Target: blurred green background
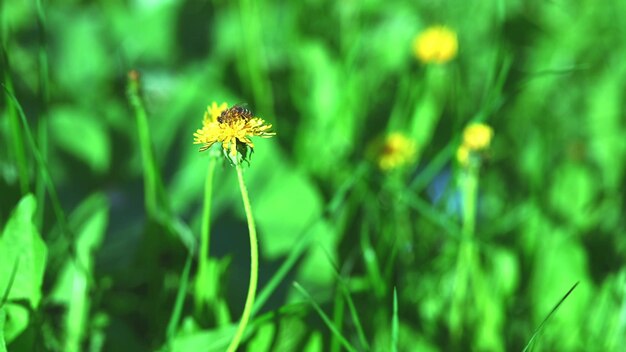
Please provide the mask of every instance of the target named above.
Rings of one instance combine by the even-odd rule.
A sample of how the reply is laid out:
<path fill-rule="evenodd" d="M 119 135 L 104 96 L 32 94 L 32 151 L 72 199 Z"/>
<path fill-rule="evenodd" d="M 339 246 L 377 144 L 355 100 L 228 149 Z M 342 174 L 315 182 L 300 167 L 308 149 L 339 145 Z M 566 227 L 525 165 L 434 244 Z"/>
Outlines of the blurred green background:
<path fill-rule="evenodd" d="M 213 1 L 137 0 L 133 1 L 11 0 L 1 2 L 2 73 L 0 175 L 0 351 L 145 351 L 223 351 L 243 310 L 250 266 L 247 229 L 233 167 L 220 162 L 214 177 L 209 275 L 201 305 L 194 290 L 204 186 L 210 153 L 199 153 L 192 137 L 211 101 L 243 104 L 274 126 L 277 137 L 255 141 L 255 153 L 244 171 L 259 232 L 261 249 L 259 300 L 241 350 L 256 351 L 510 351 L 621 351 L 626 345 L 626 223 L 624 219 L 626 144 L 626 2 L 493 0 L 479 2 L 453 1 L 311 0 L 287 2 L 265 0 Z M 413 54 L 414 37 L 432 25 L 445 25 L 458 35 L 458 54 L 444 64 L 421 63 Z M 494 127 L 493 144 L 470 173 L 453 160 L 465 126 L 475 120 Z M 401 132 L 417 144 L 417 158 L 389 172 L 377 168 L 379 141 L 390 132 Z M 542 323 L 575 282 L 581 282 L 540 329 Z M 126 78 L 132 69 L 139 73 L 139 95 Z M 475 202 L 466 191 L 470 176 L 477 183 Z M 476 225 L 468 236 L 468 216 Z"/>

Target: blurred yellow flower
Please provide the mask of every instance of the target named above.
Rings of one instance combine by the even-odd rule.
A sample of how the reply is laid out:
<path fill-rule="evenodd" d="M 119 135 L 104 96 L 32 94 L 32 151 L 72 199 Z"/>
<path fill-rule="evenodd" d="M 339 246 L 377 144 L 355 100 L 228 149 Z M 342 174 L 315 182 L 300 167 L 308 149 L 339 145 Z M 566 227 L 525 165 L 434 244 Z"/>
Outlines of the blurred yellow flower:
<path fill-rule="evenodd" d="M 376 160 L 379 168 L 384 171 L 389 171 L 409 164 L 415 161 L 417 150 L 416 143 L 405 135 L 399 132 L 394 132 L 387 135 L 382 143 L 377 147 Z"/>
<path fill-rule="evenodd" d="M 482 150 L 488 148 L 491 142 L 493 135 L 493 129 L 489 126 L 485 124 L 481 123 L 472 123 L 466 127 L 463 133 L 463 144 L 471 150 L 476 151 Z"/>
<path fill-rule="evenodd" d="M 457 150 L 456 155 L 457 162 L 464 167 L 468 167 L 472 161 L 472 157 L 477 152 L 481 152 L 487 149 L 490 145 L 494 133 L 491 127 L 482 123 L 471 123 L 464 129 L 463 134 L 462 143 Z M 474 160 L 479 161 L 479 158 Z"/>
<path fill-rule="evenodd" d="M 267 138 L 274 136 L 274 132 L 269 131 L 272 126 L 271 124 L 266 124 L 263 119 L 253 116 L 249 110 L 240 106 L 236 106 L 229 108 L 227 104 L 223 102 L 219 107 L 215 101 L 207 109 L 204 115 L 202 128 L 197 130 L 194 134 L 194 144 L 203 144 L 199 151 L 204 151 L 210 148 L 213 144 L 217 142 L 221 143 L 225 152 L 229 152 L 231 160 L 237 160 L 237 152 L 240 151 L 244 161 L 248 155 L 247 148 L 253 149 L 254 145 L 249 137 L 256 136 Z"/>
<path fill-rule="evenodd" d="M 426 29 L 415 38 L 413 42 L 413 50 L 416 57 L 424 63 L 436 63 L 441 64 L 449 61 L 456 56 L 458 49 L 458 43 L 456 33 L 450 29 L 444 26 L 433 26 Z"/>

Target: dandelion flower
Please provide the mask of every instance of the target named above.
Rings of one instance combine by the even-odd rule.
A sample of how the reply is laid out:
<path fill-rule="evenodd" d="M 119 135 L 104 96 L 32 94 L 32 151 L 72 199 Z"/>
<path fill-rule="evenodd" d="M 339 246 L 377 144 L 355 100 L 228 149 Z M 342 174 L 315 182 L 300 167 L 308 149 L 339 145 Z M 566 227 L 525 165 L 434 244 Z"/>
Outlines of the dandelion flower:
<path fill-rule="evenodd" d="M 468 167 L 475 162 L 480 162 L 479 153 L 484 151 L 489 148 L 494 133 L 491 127 L 482 123 L 471 123 L 464 129 L 462 143 L 457 150 L 456 155 L 457 162 L 464 167 Z"/>
<path fill-rule="evenodd" d="M 489 126 L 485 124 L 481 123 L 472 123 L 466 127 L 463 133 L 463 145 L 467 146 L 471 150 L 476 151 L 483 150 L 488 148 L 491 142 L 493 135 L 493 129 Z"/>
<path fill-rule="evenodd" d="M 248 147 L 252 152 L 254 145 L 249 137 L 256 136 L 267 138 L 271 137 L 276 134 L 270 131 L 272 124 L 266 124 L 264 120 L 255 116 L 246 108 L 239 106 L 228 107 L 226 103 L 219 105 L 214 102 L 207 109 L 204 115 L 202 128 L 198 129 L 194 134 L 194 144 L 202 144 L 200 151 L 204 151 L 210 148 L 215 143 L 221 143 L 224 152 L 230 157 L 231 161 L 236 161 L 238 151 L 241 155 L 243 160 L 246 160 L 248 153 Z"/>
<path fill-rule="evenodd" d="M 450 61 L 456 56 L 458 49 L 458 43 L 456 33 L 450 29 L 444 26 L 433 26 L 428 28 L 417 36 L 414 40 L 413 45 L 413 50 L 416 57 L 424 63 L 436 63 L 441 64 Z"/>
<path fill-rule="evenodd" d="M 382 143 L 379 143 L 375 149 L 375 155 L 376 161 L 380 169 L 384 171 L 388 171 L 405 166 L 415 161 L 417 152 L 416 143 L 402 133 L 398 132 L 394 132 L 386 136 Z"/>

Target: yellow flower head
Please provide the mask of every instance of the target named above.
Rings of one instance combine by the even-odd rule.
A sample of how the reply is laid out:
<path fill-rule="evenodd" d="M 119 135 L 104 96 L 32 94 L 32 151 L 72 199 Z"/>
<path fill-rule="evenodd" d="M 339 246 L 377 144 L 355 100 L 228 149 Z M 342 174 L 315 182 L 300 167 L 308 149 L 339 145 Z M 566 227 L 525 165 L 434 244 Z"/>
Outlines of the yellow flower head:
<path fill-rule="evenodd" d="M 463 144 L 468 148 L 473 151 L 478 151 L 483 150 L 488 148 L 491 142 L 493 135 L 493 129 L 489 126 L 485 124 L 481 123 L 472 123 L 466 127 L 463 133 Z"/>
<path fill-rule="evenodd" d="M 234 106 L 229 108 L 225 102 L 218 106 L 214 101 L 207 109 L 204 115 L 202 128 L 197 130 L 194 134 L 194 144 L 203 144 L 199 151 L 204 151 L 210 148 L 213 144 L 217 142 L 221 143 L 224 151 L 229 156 L 231 161 L 236 161 L 238 151 L 242 157 L 242 160 L 246 160 L 248 153 L 248 148 L 253 151 L 254 145 L 250 139 L 253 136 L 259 136 L 265 138 L 273 137 L 276 133 L 269 131 L 273 125 L 266 124 L 264 120 L 258 117 L 253 116 L 249 110 L 240 106 Z"/>
<path fill-rule="evenodd" d="M 482 152 L 489 148 L 494 133 L 491 127 L 482 123 L 471 123 L 464 129 L 462 143 L 457 150 L 456 155 L 457 162 L 464 167 L 468 167 L 472 164 L 476 163 L 480 163 L 479 152 Z"/>
<path fill-rule="evenodd" d="M 388 171 L 405 166 L 415 161 L 417 153 L 416 143 L 403 134 L 398 132 L 388 134 L 383 141 L 377 147 L 375 153 L 375 158 L 379 168 L 383 171 Z"/>
<path fill-rule="evenodd" d="M 413 50 L 416 57 L 424 63 L 436 63 L 441 64 L 449 61 L 456 56 L 458 49 L 458 43 L 456 33 L 450 29 L 444 26 L 433 26 L 428 28 L 417 36 L 415 38 L 413 42 Z"/>

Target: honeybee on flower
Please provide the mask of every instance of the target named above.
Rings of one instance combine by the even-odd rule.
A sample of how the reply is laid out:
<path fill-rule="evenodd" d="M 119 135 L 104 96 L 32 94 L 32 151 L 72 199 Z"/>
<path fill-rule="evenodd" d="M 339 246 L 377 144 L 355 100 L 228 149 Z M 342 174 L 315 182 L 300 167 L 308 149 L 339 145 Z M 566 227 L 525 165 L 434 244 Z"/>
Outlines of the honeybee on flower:
<path fill-rule="evenodd" d="M 205 151 L 211 147 L 214 143 L 221 143 L 224 153 L 228 156 L 230 160 L 236 163 L 238 160 L 238 152 L 244 162 L 247 158 L 249 152 L 253 151 L 254 145 L 249 137 L 258 136 L 264 138 L 268 138 L 275 136 L 275 132 L 270 131 L 272 125 L 267 123 L 262 119 L 253 115 L 251 111 L 243 106 L 237 105 L 229 108 L 227 103 L 218 104 L 214 102 L 207 109 L 204 115 L 202 127 L 194 133 L 194 144 L 201 144 L 200 151 Z"/>

